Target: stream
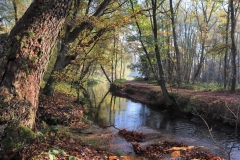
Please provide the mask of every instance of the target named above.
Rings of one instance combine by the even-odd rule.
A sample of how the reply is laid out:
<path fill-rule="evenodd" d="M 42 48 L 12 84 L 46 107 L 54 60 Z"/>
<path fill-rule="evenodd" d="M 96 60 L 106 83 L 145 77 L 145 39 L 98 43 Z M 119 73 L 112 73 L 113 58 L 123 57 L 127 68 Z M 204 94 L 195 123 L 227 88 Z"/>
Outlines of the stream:
<path fill-rule="evenodd" d="M 150 106 L 143 104 L 124 98 L 117 97 L 108 92 L 108 84 L 102 84 L 91 87 L 87 89 L 91 99 L 90 103 L 90 107 L 86 110 L 86 114 L 90 120 L 99 125 L 104 126 L 109 126 L 113 125 L 117 128 L 122 129 L 132 130 L 145 133 L 145 132 L 157 134 L 158 132 L 161 136 L 141 144 L 141 145 L 145 146 L 151 143 L 160 141 L 161 140 L 169 140 L 173 141 L 182 142 L 187 145 L 196 146 L 202 147 L 204 150 L 209 152 L 215 155 L 226 157 L 226 153 L 218 146 L 220 145 L 224 147 L 228 150 L 234 145 L 232 152 L 231 160 L 240 160 L 240 135 L 239 133 L 235 140 L 235 132 L 234 128 L 217 122 L 210 125 L 212 129 L 212 134 L 216 141 L 219 145 L 213 142 L 210 135 L 206 125 L 197 117 L 192 118 L 188 117 L 184 117 L 174 116 L 166 112 L 159 109 L 159 107 L 154 106 Z M 133 154 L 130 143 L 128 146 L 129 148 L 124 152 L 130 152 L 126 154 Z"/>

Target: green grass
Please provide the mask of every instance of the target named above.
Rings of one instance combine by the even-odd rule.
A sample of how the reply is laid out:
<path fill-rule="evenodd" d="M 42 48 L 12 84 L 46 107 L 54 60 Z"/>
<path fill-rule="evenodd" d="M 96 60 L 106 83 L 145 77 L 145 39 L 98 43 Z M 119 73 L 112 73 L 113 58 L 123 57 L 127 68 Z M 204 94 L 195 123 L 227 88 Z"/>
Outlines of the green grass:
<path fill-rule="evenodd" d="M 223 86 L 219 85 L 218 83 L 212 82 L 210 83 L 204 83 L 188 84 L 181 84 L 183 85 L 179 88 L 186 89 L 200 91 L 220 91 L 224 90 Z"/>
<path fill-rule="evenodd" d="M 122 83 L 126 81 L 126 79 L 124 78 L 120 79 L 116 79 L 114 82 Z"/>
<path fill-rule="evenodd" d="M 71 94 L 75 96 L 77 96 L 76 89 L 75 88 L 71 88 L 73 87 L 69 84 L 62 82 L 60 82 L 56 84 L 55 87 L 55 91 L 58 92 L 67 94 Z"/>

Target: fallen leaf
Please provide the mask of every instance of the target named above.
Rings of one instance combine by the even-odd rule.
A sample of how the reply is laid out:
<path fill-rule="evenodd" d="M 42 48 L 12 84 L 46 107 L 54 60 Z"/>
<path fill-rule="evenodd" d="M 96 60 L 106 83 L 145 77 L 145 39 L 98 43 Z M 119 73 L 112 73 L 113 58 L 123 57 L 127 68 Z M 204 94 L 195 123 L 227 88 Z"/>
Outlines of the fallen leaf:
<path fill-rule="evenodd" d="M 109 160 L 118 160 L 118 157 L 116 156 L 109 156 Z"/>
<path fill-rule="evenodd" d="M 172 150 L 176 151 L 183 150 L 189 150 L 194 148 L 194 146 L 188 146 L 186 147 L 173 147 L 169 149 L 168 150 L 168 151 Z"/>
<path fill-rule="evenodd" d="M 180 156 L 180 151 L 175 151 L 171 153 L 171 157 L 174 158 L 176 158 Z"/>
<path fill-rule="evenodd" d="M 131 160 L 129 156 L 120 156 L 120 160 Z"/>

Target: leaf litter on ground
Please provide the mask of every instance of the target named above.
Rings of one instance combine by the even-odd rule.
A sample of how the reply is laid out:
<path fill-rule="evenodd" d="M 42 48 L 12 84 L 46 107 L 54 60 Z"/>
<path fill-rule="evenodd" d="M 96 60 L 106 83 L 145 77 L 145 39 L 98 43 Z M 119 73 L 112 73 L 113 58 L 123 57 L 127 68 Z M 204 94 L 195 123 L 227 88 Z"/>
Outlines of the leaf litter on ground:
<path fill-rule="evenodd" d="M 103 150 L 83 142 L 79 133 L 83 128 L 87 128 L 92 124 L 85 123 L 82 121 L 83 113 L 83 107 L 79 104 L 74 102 L 75 98 L 70 95 L 55 93 L 54 97 L 44 96 L 46 95 L 40 95 L 39 102 L 39 108 L 37 115 L 36 125 L 38 138 L 32 140 L 31 145 L 25 146 L 20 153 L 23 159 L 48 160 L 48 159 L 69 160 L 75 160 L 82 159 L 86 160 L 99 159 L 129 159 L 129 156 L 117 156 L 105 150 Z M 127 141 L 130 141 L 136 154 L 151 159 L 161 159 L 164 155 L 168 154 L 174 157 L 181 157 L 181 159 L 192 159 L 221 160 L 221 158 L 196 149 L 191 146 L 187 146 L 182 143 L 167 141 L 152 144 L 145 148 L 144 148 L 138 143 L 143 141 L 147 138 L 144 134 L 134 131 L 128 131 L 124 129 L 119 130 L 119 134 L 125 137 Z"/>

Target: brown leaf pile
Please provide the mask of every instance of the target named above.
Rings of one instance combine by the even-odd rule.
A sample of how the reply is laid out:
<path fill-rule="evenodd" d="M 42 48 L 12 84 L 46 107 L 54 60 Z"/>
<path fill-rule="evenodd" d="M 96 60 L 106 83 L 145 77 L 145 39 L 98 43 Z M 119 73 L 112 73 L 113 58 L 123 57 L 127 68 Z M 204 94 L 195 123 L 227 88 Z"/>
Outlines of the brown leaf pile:
<path fill-rule="evenodd" d="M 119 134 L 123 136 L 128 142 L 135 142 L 133 141 L 139 142 L 143 141 L 146 137 L 144 134 L 134 131 L 128 131 L 125 129 L 121 129 L 123 130 L 119 130 Z"/>
<path fill-rule="evenodd" d="M 88 124 L 82 123 L 81 118 L 83 115 L 82 107 L 78 104 L 74 102 L 74 97 L 67 95 L 56 93 L 54 97 L 50 97 L 42 95 L 40 96 L 39 109 L 37 113 L 37 125 L 38 131 L 42 133 L 42 136 L 39 136 L 28 145 L 23 148 L 19 155 L 23 159 L 35 159 L 44 160 L 50 159 L 49 155 L 52 154 L 51 148 L 57 148 L 65 152 L 62 154 L 54 154 L 55 158 L 59 160 L 67 160 L 73 157 L 86 160 L 99 159 L 122 159 L 123 157 L 117 157 L 110 153 L 97 148 L 82 142 L 77 129 L 81 130 L 81 128 L 88 127 Z M 212 155 L 195 149 L 189 148 L 185 150 L 181 150 L 176 152 L 176 148 L 172 147 L 187 147 L 183 144 L 169 141 L 165 141 L 160 143 L 150 145 L 146 148 L 143 148 L 140 144 L 136 143 L 142 141 L 147 137 L 143 134 L 138 132 L 132 131 L 128 131 L 124 129 L 123 130 L 119 130 L 119 134 L 125 137 L 126 140 L 132 142 L 132 145 L 136 154 L 146 157 L 150 159 L 161 159 L 164 154 L 170 154 L 176 156 L 180 155 L 180 159 L 192 159 L 221 160 L 221 158 Z M 63 124 L 56 130 L 51 130 L 51 126 L 45 126 L 47 125 L 41 122 L 44 121 L 50 125 L 54 125 Z M 178 154 L 172 154 L 174 152 Z M 129 157 L 124 157 L 126 159 Z"/>
<path fill-rule="evenodd" d="M 39 106 L 37 114 L 38 118 L 37 120 L 41 121 L 45 121 L 47 124 L 52 125 L 60 124 L 69 126 L 70 125 L 74 126 L 79 125 L 81 126 L 83 124 L 77 124 L 82 121 L 81 120 L 83 116 L 83 110 L 81 105 L 77 103 L 74 102 L 74 98 L 73 96 L 59 93 L 54 93 L 56 94 L 52 97 L 41 94 L 39 98 Z"/>
<path fill-rule="evenodd" d="M 39 109 L 37 113 L 37 124 L 38 132 L 43 133 L 34 140 L 33 140 L 30 145 L 24 147 L 20 154 L 21 159 L 34 159 L 46 160 L 50 159 L 49 155 L 52 153 L 55 159 L 62 160 L 67 160 L 71 157 L 87 160 L 98 159 L 108 159 L 112 154 L 108 152 L 87 144 L 82 141 L 80 136 L 77 131 L 90 125 L 81 121 L 83 114 L 83 110 L 81 105 L 74 102 L 75 98 L 72 96 L 59 93 L 55 93 L 54 97 L 46 96 L 41 94 L 39 100 Z M 52 148 L 57 148 L 65 152 L 65 154 L 53 154 L 51 151 Z M 57 130 L 53 131 L 50 126 L 56 126 Z M 47 123 L 42 123 L 43 120 Z"/>
<path fill-rule="evenodd" d="M 22 154 L 23 158 L 28 159 L 37 159 L 46 160 L 50 159 L 49 156 L 50 151 L 51 153 L 51 148 L 58 148 L 65 152 L 65 154 L 55 154 L 56 159 L 61 160 L 69 160 L 69 157 L 75 157 L 81 159 L 87 160 L 98 159 L 108 159 L 108 157 L 112 155 L 106 151 L 104 151 L 89 145 L 81 141 L 79 138 L 77 139 L 64 136 L 58 136 L 57 139 L 54 144 L 50 145 L 49 143 L 43 143 L 38 139 L 37 139 L 29 146 L 23 149 Z M 51 140 L 47 140 L 47 142 L 49 141 Z"/>
<path fill-rule="evenodd" d="M 144 149 L 141 145 L 136 142 L 133 142 L 131 143 L 136 154 L 152 159 L 161 159 L 165 154 L 165 156 L 171 154 L 172 156 L 176 156 L 177 154 L 175 153 L 178 153 L 180 159 L 185 160 L 195 159 L 214 160 L 222 160 L 220 157 L 207 153 L 206 152 L 195 149 L 192 148 L 194 147 L 188 147 L 182 143 L 167 141 L 163 141 L 165 142 L 161 142 L 154 144 L 149 145 L 148 147 Z"/>

